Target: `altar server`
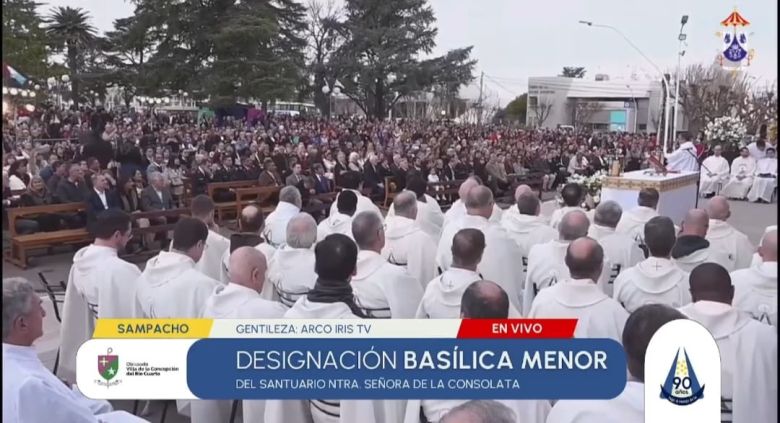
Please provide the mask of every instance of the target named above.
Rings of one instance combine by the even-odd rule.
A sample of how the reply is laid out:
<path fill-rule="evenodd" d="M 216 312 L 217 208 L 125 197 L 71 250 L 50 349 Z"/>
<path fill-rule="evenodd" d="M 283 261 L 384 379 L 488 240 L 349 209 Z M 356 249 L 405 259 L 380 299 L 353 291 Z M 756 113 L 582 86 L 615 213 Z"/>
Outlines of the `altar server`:
<path fill-rule="evenodd" d="M 452 222 L 459 220 L 462 216 L 466 215 L 465 199 L 468 193 L 473 187 L 484 185 L 478 176 L 469 176 L 460 186 L 458 192 L 459 199 L 453 203 L 444 215 L 443 230 Z M 502 214 L 502 210 L 498 206 L 494 204 L 489 219 L 491 222 L 500 223 Z"/>
<path fill-rule="evenodd" d="M 385 234 L 386 240 L 382 253 L 383 257 L 393 264 L 404 267 L 407 271 L 420 285 L 423 290 L 428 282 L 435 277 L 436 271 L 435 259 L 436 255 L 436 244 L 432 237 L 421 228 L 416 218 L 421 212 L 419 208 L 419 203 L 412 192 L 405 191 L 398 194 L 392 203 L 395 209 L 395 215 L 387 217 Z"/>
<path fill-rule="evenodd" d="M 571 211 L 579 211 L 586 212 L 581 206 L 583 200 L 585 195 L 583 188 L 580 184 L 572 183 L 568 183 L 563 188 L 561 192 L 561 196 L 564 204 L 562 208 L 556 209 L 552 214 L 550 220 L 550 226 L 555 229 L 557 229 L 558 225 L 564 216 Z"/>
<path fill-rule="evenodd" d="M 486 240 L 486 249 L 479 266 L 478 270 L 485 278 L 497 282 L 507 292 L 514 307 L 519 310 L 522 303 L 520 297 L 519 289 L 522 281 L 523 269 L 519 248 L 509 237 L 506 232 L 500 225 L 489 220 L 495 204 L 491 190 L 484 186 L 474 186 L 466 195 L 464 203 L 466 208 L 466 214 L 447 225 L 437 248 L 437 265 L 443 271 L 449 268 L 452 260 L 451 249 L 453 237 L 458 230 L 466 228 L 474 228 L 483 232 Z"/>
<path fill-rule="evenodd" d="M 748 201 L 755 202 L 764 202 L 768 203 L 772 202 L 773 193 L 777 186 L 777 159 L 775 156 L 775 149 L 771 148 L 766 148 L 766 157 L 757 161 L 754 180 L 747 196 Z"/>
<path fill-rule="evenodd" d="M 588 235 L 600 243 L 605 252 L 607 262 L 610 264 L 606 294 L 612 295 L 612 289 L 616 277 L 626 269 L 635 265 L 644 259 L 644 253 L 632 238 L 624 234 L 616 232 L 616 227 L 622 216 L 622 210 L 619 204 L 613 201 L 604 201 L 596 208 L 592 224 L 589 228 Z"/>
<path fill-rule="evenodd" d="M 632 238 L 641 246 L 644 244 L 643 238 L 644 230 L 644 226 L 650 219 L 659 215 L 656 209 L 658 205 L 660 194 L 655 188 L 644 188 L 639 191 L 637 202 L 637 207 L 628 210 L 621 214 L 621 219 L 616 228 L 616 232 L 625 234 Z"/>
<path fill-rule="evenodd" d="M 119 258 L 118 253 L 124 249 L 131 236 L 131 224 L 129 215 L 117 209 L 109 209 L 98 214 L 90 230 L 96 238 L 92 244 L 79 250 L 73 257 L 73 264 L 70 270 L 63 308 L 62 324 L 60 332 L 60 375 L 70 380 L 75 380 L 76 370 L 76 356 L 79 346 L 92 337 L 96 318 L 132 318 L 137 312 L 133 299 L 135 294 L 135 284 L 141 273 L 137 266 Z"/>
<path fill-rule="evenodd" d="M 361 177 L 359 173 L 350 171 L 340 176 L 339 181 L 343 189 L 338 195 L 336 200 L 331 207 L 330 212 L 331 216 L 337 212 L 338 212 L 338 200 L 344 192 L 351 192 L 356 195 L 357 200 L 356 211 L 355 213 L 359 213 L 365 211 L 370 211 L 378 215 L 382 220 L 383 217 L 377 205 L 372 202 L 371 199 L 363 195 L 360 191 L 361 182 L 360 181 Z"/>
<path fill-rule="evenodd" d="M 444 222 L 444 215 L 438 202 L 432 197 L 426 193 L 427 186 L 427 182 L 419 176 L 412 176 L 407 179 L 406 191 L 411 192 L 416 196 L 417 206 L 417 213 L 415 219 L 421 229 L 430 236 L 436 243 L 440 237 Z M 393 217 L 396 213 L 394 204 L 391 204 L 387 214 L 387 218 Z"/>
<path fill-rule="evenodd" d="M 2 318 L 3 376 L 3 422 L 26 423 L 54 423 L 147 422 L 124 411 L 111 411 L 112 407 L 107 401 L 90 399 L 81 394 L 75 385 L 69 386 L 49 371 L 40 360 L 33 343 L 43 335 L 43 322 L 45 315 L 41 299 L 34 291 L 30 283 L 22 278 L 8 278 L 3 280 Z"/>
<path fill-rule="evenodd" d="M 738 270 L 749 267 L 756 247 L 750 241 L 747 235 L 739 231 L 727 222 L 731 215 L 729 202 L 724 196 L 714 196 L 708 203 L 706 209 L 710 219 L 706 238 L 712 248 L 718 249 L 727 254 L 729 261 L 728 266 L 732 269 Z"/>
<path fill-rule="evenodd" d="M 330 234 L 338 233 L 352 238 L 351 227 L 352 218 L 357 213 L 358 207 L 358 197 L 353 191 L 345 190 L 340 193 L 335 203 L 337 210 L 331 212 L 328 218 L 320 222 L 318 226 L 318 241 L 322 240 Z"/>
<path fill-rule="evenodd" d="M 737 422 L 777 422 L 778 369 L 777 362 L 777 328 L 753 320 L 749 314 L 740 311 L 732 305 L 734 291 L 728 271 L 717 263 L 704 263 L 695 268 L 690 276 L 690 284 L 693 303 L 680 309 L 683 314 L 703 325 L 713 336 L 720 352 L 721 360 L 721 420 Z"/>
<path fill-rule="evenodd" d="M 275 248 L 279 248 L 284 244 L 286 237 L 287 224 L 292 217 L 300 213 L 302 201 L 301 194 L 297 186 L 288 185 L 282 188 L 279 193 L 279 201 L 274 211 L 270 213 L 266 219 L 265 229 L 263 233 L 265 240 Z"/>
<path fill-rule="evenodd" d="M 631 314 L 625 324 L 622 336 L 623 345 L 626 352 L 626 356 L 629 378 L 621 394 L 610 400 L 560 400 L 552 407 L 546 423 L 616 423 L 639 422 L 644 421 L 644 383 L 645 377 L 644 366 L 647 348 L 653 336 L 662 326 L 671 321 L 686 318 L 678 311 L 662 304 L 649 304 L 641 307 Z"/>
<path fill-rule="evenodd" d="M 761 262 L 748 268 L 735 271 L 730 275 L 735 291 L 733 304 L 735 308 L 751 314 L 754 319 L 777 327 L 778 282 L 777 277 L 777 230 L 775 229 L 764 235 L 758 253 L 761 258 Z"/>
<path fill-rule="evenodd" d="M 613 298 L 623 305 L 628 312 L 633 312 L 645 304 L 654 303 L 665 304 L 671 307 L 678 308 L 691 302 L 688 283 L 688 274 L 676 266 L 671 260 L 671 251 L 675 243 L 676 238 L 674 226 L 670 218 L 663 216 L 656 216 L 644 225 L 645 232 L 644 239 L 649 253 L 649 257 L 636 265 L 623 271 L 615 280 Z"/>
<path fill-rule="evenodd" d="M 546 289 L 541 290 L 534 300 L 528 318 L 577 318 L 578 322 L 574 336 L 581 338 L 609 338 L 620 342 L 623 329 L 628 314 L 618 302 L 606 295 L 597 284 L 603 270 L 604 262 L 604 253 L 600 245 L 593 239 L 585 237 L 572 241 L 566 250 L 565 263 L 569 271 L 568 278 Z M 565 225 L 565 218 L 561 225 Z"/>
<path fill-rule="evenodd" d="M 683 221 L 681 231 L 672 250 L 672 256 L 674 263 L 684 271 L 691 272 L 697 265 L 707 262 L 723 264 L 728 270 L 733 269 L 732 263 L 727 254 L 720 249 L 714 247 L 705 239 L 709 226 L 709 217 L 706 211 L 702 209 L 693 209 L 688 211 Z"/>
<path fill-rule="evenodd" d="M 262 293 L 263 298 L 272 299 L 278 301 L 286 307 L 291 307 L 299 298 L 307 293 L 313 287 L 317 277 L 315 270 L 315 255 L 313 249 L 317 236 L 317 225 L 312 216 L 307 213 L 300 213 L 289 220 L 286 230 L 286 238 L 285 245 L 277 251 L 269 265 L 268 282 L 264 286 Z"/>
<path fill-rule="evenodd" d="M 222 261 L 223 256 L 229 249 L 230 244 L 228 239 L 221 235 L 218 231 L 219 229 L 214 221 L 214 215 L 215 205 L 212 199 L 205 195 L 198 195 L 191 200 L 190 208 L 192 217 L 202 221 L 209 229 L 205 247 L 202 256 L 196 263 L 195 268 L 202 273 L 212 279 L 216 280 L 220 280 Z"/>
<path fill-rule="evenodd" d="M 667 160 L 667 169 L 674 171 L 699 171 L 697 150 L 695 144 L 699 141 L 691 141 L 689 136 L 686 134 L 681 134 L 682 140 L 677 150 L 665 156 Z"/>
<path fill-rule="evenodd" d="M 385 237 L 382 221 L 372 212 L 363 212 L 356 215 L 352 223 L 352 232 L 359 249 L 355 275 L 351 278 L 351 285 L 358 303 L 366 315 L 375 318 L 413 318 L 418 307 L 423 293 L 423 289 L 419 282 L 408 274 L 405 268 L 390 263 L 380 254 L 385 245 Z"/>
<path fill-rule="evenodd" d="M 723 185 L 728 181 L 730 170 L 728 162 L 722 155 L 722 146 L 716 145 L 713 149 L 713 154 L 704 160 L 701 167 L 700 184 L 700 194 L 706 196 L 714 195 L 719 189 Z"/>
<path fill-rule="evenodd" d="M 528 259 L 531 247 L 535 245 L 545 243 L 554 240 L 558 235 L 557 231 L 549 226 L 545 218 L 540 215 L 541 207 L 541 203 L 537 196 L 531 192 L 522 192 L 515 197 L 516 205 L 507 210 L 503 214 L 501 224 L 511 239 L 518 245 L 523 265 L 523 277 L 521 283 L 524 284 L 525 279 L 528 268 Z"/>
<path fill-rule="evenodd" d="M 756 161 L 750 156 L 747 148 L 740 149 L 740 157 L 735 158 L 732 163 L 729 182 L 724 187 L 721 191 L 721 195 L 731 199 L 745 199 L 752 185 L 756 168 Z"/>

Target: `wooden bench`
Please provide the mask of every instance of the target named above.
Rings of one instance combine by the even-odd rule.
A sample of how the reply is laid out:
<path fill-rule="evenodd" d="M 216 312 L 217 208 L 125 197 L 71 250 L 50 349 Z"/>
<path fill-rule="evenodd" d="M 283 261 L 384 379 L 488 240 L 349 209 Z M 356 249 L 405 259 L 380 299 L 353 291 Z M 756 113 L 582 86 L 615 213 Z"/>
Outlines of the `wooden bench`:
<path fill-rule="evenodd" d="M 129 214 L 132 224 L 132 234 L 134 238 L 142 237 L 149 234 L 167 233 L 175 228 L 176 223 L 171 223 L 152 225 L 145 227 L 140 227 L 137 223 L 139 219 L 147 219 L 151 220 L 162 217 L 173 217 L 190 216 L 190 208 L 176 208 L 178 209 L 160 210 L 141 212 L 135 212 Z M 130 259 L 135 262 L 143 258 L 141 256 L 151 256 L 159 252 L 159 249 L 147 249 L 131 254 L 121 254 L 121 257 Z"/>
<path fill-rule="evenodd" d="M 86 203 L 67 203 L 39 206 L 12 208 L 7 208 L 9 229 L 11 241 L 11 250 L 4 253 L 4 258 L 22 269 L 26 269 L 28 265 L 27 260 L 28 250 L 40 248 L 50 248 L 57 245 L 65 245 L 87 243 L 91 240 L 86 228 L 66 229 L 48 232 L 40 232 L 22 235 L 16 232 L 16 220 L 22 218 L 33 218 L 40 215 L 49 214 L 65 214 L 86 212 Z"/>
<path fill-rule="evenodd" d="M 542 199 L 542 195 L 543 173 L 527 173 L 522 175 L 514 174 L 514 178 L 515 182 L 513 186 L 515 187 L 520 185 L 525 184 L 535 190 L 538 190 L 540 200 Z"/>
<path fill-rule="evenodd" d="M 390 176 L 386 176 L 384 179 L 385 194 L 385 198 L 382 206 L 384 209 L 388 209 L 390 205 L 393 201 L 398 192 L 397 185 L 394 177 Z"/>
<path fill-rule="evenodd" d="M 207 188 L 207 195 L 213 199 L 215 192 L 219 190 L 234 191 L 239 188 L 253 187 L 257 185 L 257 180 L 245 180 L 243 181 L 217 182 L 208 183 Z M 235 209 L 235 201 L 227 201 L 215 202 L 216 221 L 220 223 L 222 222 L 225 211 L 231 211 Z"/>
<path fill-rule="evenodd" d="M 460 186 L 465 180 L 450 180 L 452 181 L 432 182 L 428 182 L 426 192 L 429 196 L 434 197 L 442 208 L 442 210 L 446 210 L 454 201 L 454 199 L 458 197 L 458 193 Z"/>
<path fill-rule="evenodd" d="M 231 191 L 235 193 L 236 199 L 233 205 L 235 209 L 236 217 L 240 216 L 241 210 L 246 206 L 250 204 L 257 204 L 260 209 L 265 213 L 269 213 L 275 209 L 276 203 L 278 203 L 279 192 L 281 191 L 281 187 L 271 186 L 262 187 L 258 186 L 252 186 L 250 187 L 235 188 Z"/>

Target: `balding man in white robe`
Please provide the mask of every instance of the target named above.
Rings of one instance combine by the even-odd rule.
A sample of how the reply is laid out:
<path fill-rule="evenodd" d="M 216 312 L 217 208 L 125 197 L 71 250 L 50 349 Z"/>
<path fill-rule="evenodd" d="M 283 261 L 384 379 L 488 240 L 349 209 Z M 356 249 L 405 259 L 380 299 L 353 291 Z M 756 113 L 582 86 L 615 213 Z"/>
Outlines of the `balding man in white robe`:
<path fill-rule="evenodd" d="M 758 252 L 754 252 L 751 263 L 751 267 L 754 266 L 759 265 L 763 262 Z M 759 243 L 759 246 L 763 241 L 764 237 L 770 232 L 778 230 L 777 229 L 777 225 L 769 225 L 765 230 Z"/>
<path fill-rule="evenodd" d="M 337 233 L 345 235 L 352 238 L 351 226 L 352 218 L 357 212 L 358 197 L 353 191 L 343 191 L 339 196 L 334 204 L 336 207 L 336 211 L 331 211 L 329 217 L 319 223 L 318 228 L 318 241 L 322 240 L 329 235 Z"/>
<path fill-rule="evenodd" d="M 727 160 L 721 155 L 722 149 L 721 145 L 716 145 L 713 150 L 713 154 L 704 160 L 701 167 L 700 184 L 700 194 L 706 196 L 714 195 L 719 190 L 721 186 L 727 182 L 729 178 L 730 168 Z"/>
<path fill-rule="evenodd" d="M 577 318 L 578 322 L 574 336 L 580 338 L 610 338 L 620 343 L 625 321 L 629 315 L 620 304 L 606 294 L 597 284 L 604 267 L 604 253 L 600 245 L 593 239 L 583 237 L 571 242 L 566 251 L 565 262 L 569 272 L 568 278 L 540 291 L 534 300 L 528 318 Z M 561 224 L 566 226 L 566 216 Z M 575 214 L 580 212 L 570 212 Z"/>
<path fill-rule="evenodd" d="M 398 194 L 392 202 L 396 213 L 392 216 L 388 215 L 386 221 L 385 238 L 385 245 L 382 251 L 382 256 L 392 264 L 404 267 L 411 276 L 417 280 L 423 290 L 436 273 L 435 259 L 436 255 L 436 244 L 432 237 L 419 226 L 416 216 L 420 212 L 418 208 L 419 203 L 411 191 L 405 191 Z"/>
<path fill-rule="evenodd" d="M 317 226 L 312 216 L 306 213 L 300 213 L 288 221 L 285 245 L 277 251 L 269 265 L 268 276 L 268 282 L 264 286 L 261 297 L 278 301 L 287 308 L 291 307 L 299 298 L 307 293 L 314 285 L 317 276 L 315 272 L 315 257 L 313 249 L 317 236 Z"/>
<path fill-rule="evenodd" d="M 265 226 L 263 233 L 265 240 L 275 248 L 280 248 L 284 243 L 286 239 L 286 235 L 287 225 L 291 218 L 301 212 L 302 198 L 297 186 L 288 185 L 282 188 L 279 193 L 279 201 L 274 211 L 270 213 L 266 219 Z"/>
<path fill-rule="evenodd" d="M 736 270 L 743 269 L 749 267 L 756 247 L 750 241 L 747 235 L 739 231 L 727 222 L 731 215 L 729 202 L 724 196 L 716 196 L 709 200 L 706 209 L 710 219 L 706 238 L 712 248 L 717 248 L 727 254 L 729 261 L 729 268 Z"/>
<path fill-rule="evenodd" d="M 615 398 L 608 400 L 563 400 L 556 402 L 549 414 L 546 423 L 617 423 L 640 422 L 644 421 L 644 383 L 645 377 L 644 366 L 647 348 L 653 336 L 662 326 L 671 321 L 686 318 L 678 311 L 662 304 L 648 304 L 633 312 L 626 322 L 622 337 L 623 345 L 626 352 L 626 356 L 629 378 L 622 392 Z"/>
<path fill-rule="evenodd" d="M 581 207 L 582 202 L 584 198 L 585 193 L 581 185 L 574 183 L 568 183 L 563 188 L 560 195 L 561 195 L 563 202 L 563 207 L 560 208 L 553 211 L 550 220 L 550 225 L 553 229 L 557 229 L 558 225 L 564 216 L 565 215 L 572 211 L 581 211 L 587 215 L 586 210 Z"/>
<path fill-rule="evenodd" d="M 545 218 L 540 216 L 541 208 L 541 203 L 537 196 L 527 186 L 521 185 L 515 193 L 515 206 L 508 209 L 503 213 L 501 224 L 511 239 L 518 245 L 522 259 L 524 272 L 522 284 L 524 283 L 528 265 L 528 257 L 532 246 L 551 241 L 557 238 L 558 232 L 549 226 Z M 524 186 L 528 190 L 521 190 Z"/>
<path fill-rule="evenodd" d="M 721 195 L 731 199 L 745 199 L 753 183 L 756 167 L 756 160 L 751 157 L 746 147 L 740 150 L 740 156 L 733 160 L 731 165 L 730 178 L 728 182 L 721 191 Z"/>
<path fill-rule="evenodd" d="M 606 260 L 610 265 L 607 286 L 607 294 L 612 296 L 612 289 L 615 280 L 622 271 L 637 264 L 644 259 L 644 253 L 632 238 L 624 234 L 616 232 L 616 227 L 622 216 L 622 210 L 619 204 L 613 201 L 604 201 L 596 208 L 593 219 L 593 224 L 589 226 L 588 236 L 598 241 L 604 250 L 606 256 Z"/>
<path fill-rule="evenodd" d="M 464 181 L 460 186 L 458 191 L 459 199 L 453 203 L 444 215 L 443 230 L 444 231 L 450 223 L 460 220 L 460 218 L 467 214 L 466 210 L 465 199 L 469 191 L 474 187 L 483 185 L 480 179 L 475 176 L 471 176 Z M 489 220 L 495 223 L 500 223 L 503 211 L 496 205 L 494 203 Z"/>
<path fill-rule="evenodd" d="M 212 294 L 206 301 L 203 314 L 203 318 L 222 319 L 266 319 L 281 318 L 287 309 L 279 303 L 263 299 L 259 296 L 263 288 L 267 264 L 264 255 L 253 247 L 245 246 L 237 249 L 230 255 L 230 283 L 216 287 Z M 227 422 L 230 416 L 232 401 L 228 400 L 194 400 L 191 405 L 191 423 L 212 423 Z M 265 401 L 260 400 L 244 401 L 243 413 L 245 421 L 261 421 L 264 417 Z"/>
<path fill-rule="evenodd" d="M 754 179 L 746 200 L 753 202 L 763 202 L 768 203 L 772 202 L 774 192 L 777 187 L 777 159 L 775 153 L 775 149 L 770 147 L 766 149 L 766 157 L 758 160 L 756 167 Z"/>
<path fill-rule="evenodd" d="M 683 139 L 678 148 L 678 149 L 671 153 L 665 155 L 667 162 L 667 169 L 674 171 L 698 171 L 698 165 L 697 152 L 695 142 L 690 140 L 687 135 L 683 135 Z"/>
<path fill-rule="evenodd" d="M 235 250 L 239 246 L 254 246 L 258 251 L 262 252 L 267 261 L 271 261 L 275 255 L 276 249 L 267 242 L 261 235 L 264 229 L 265 223 L 262 210 L 256 205 L 251 204 L 244 207 L 238 217 L 239 232 L 231 236 L 231 248 Z M 229 267 L 230 249 L 223 253 L 221 261 L 220 281 L 224 284 L 230 283 L 229 276 Z"/>
<path fill-rule="evenodd" d="M 496 282 L 507 292 L 514 307 L 519 310 L 522 303 L 519 290 L 522 281 L 523 269 L 519 248 L 500 225 L 489 220 L 495 203 L 490 189 L 484 186 L 474 186 L 466 195 L 465 199 L 466 215 L 447 225 L 437 248 L 437 264 L 441 271 L 447 270 L 450 266 L 452 261 L 451 247 L 454 236 L 460 229 L 469 228 L 478 229 L 484 233 L 486 241 L 486 249 L 479 266 L 478 270 L 486 279 Z"/>
<path fill-rule="evenodd" d="M 640 247 L 644 244 L 643 237 L 645 223 L 654 217 L 658 216 L 657 208 L 660 197 L 660 193 L 655 188 L 645 188 L 639 191 L 637 202 L 637 207 L 622 212 L 621 219 L 616 228 L 616 232 L 624 234 L 635 240 Z"/>
<path fill-rule="evenodd" d="M 704 209 L 693 209 L 688 211 L 683 221 L 681 231 L 672 250 L 672 257 L 675 264 L 684 271 L 689 273 L 696 267 L 701 264 L 706 262 L 723 264 L 727 270 L 733 270 L 732 260 L 729 259 L 728 254 L 720 249 L 713 246 L 705 239 L 709 226 L 709 215 Z"/>
<path fill-rule="evenodd" d="M 777 275 L 777 230 L 775 229 L 764 235 L 758 250 L 762 262 L 748 268 L 735 271 L 731 273 L 731 279 L 735 290 L 733 304 L 735 308 L 751 314 L 754 319 L 777 327 L 778 284 Z"/>
<path fill-rule="evenodd" d="M 717 263 L 704 263 L 692 271 L 690 278 L 690 286 L 693 303 L 680 309 L 683 314 L 701 324 L 711 333 L 719 349 L 721 358 L 721 420 L 737 422 L 777 422 L 778 392 L 777 365 L 778 344 L 776 328 L 756 321 L 749 315 L 732 306 L 734 295 L 734 289 L 728 271 Z"/>
<path fill-rule="evenodd" d="M 417 212 L 415 220 L 423 231 L 430 235 L 434 242 L 438 242 L 442 232 L 444 223 L 444 215 L 438 202 L 432 197 L 425 192 L 427 188 L 427 183 L 422 178 L 416 177 L 407 180 L 407 186 L 404 192 L 411 192 L 416 196 L 417 204 Z M 396 214 L 395 207 L 392 203 L 387 214 L 388 219 Z"/>
<path fill-rule="evenodd" d="M 211 279 L 220 280 L 223 255 L 229 250 L 230 244 L 229 240 L 220 234 L 214 220 L 214 215 L 215 205 L 212 199 L 205 195 L 198 195 L 192 199 L 190 206 L 192 217 L 202 221 L 209 229 L 206 245 L 200 260 L 196 264 L 196 269 Z"/>

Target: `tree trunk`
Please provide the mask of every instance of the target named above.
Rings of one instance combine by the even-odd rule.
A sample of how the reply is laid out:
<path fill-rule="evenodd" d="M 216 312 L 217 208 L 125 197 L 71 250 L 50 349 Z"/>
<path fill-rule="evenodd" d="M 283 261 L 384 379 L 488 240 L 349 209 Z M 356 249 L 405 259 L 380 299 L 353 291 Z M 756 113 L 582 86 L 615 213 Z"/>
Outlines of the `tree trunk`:
<path fill-rule="evenodd" d="M 322 91 L 322 87 L 326 85 L 325 75 L 324 72 L 319 71 L 315 71 L 314 84 L 314 104 L 320 111 L 323 116 L 329 116 L 330 108 L 329 95 L 324 94 Z"/>
<path fill-rule="evenodd" d="M 79 91 L 78 66 L 78 53 L 76 47 L 72 42 L 68 42 L 67 51 L 68 61 L 68 65 L 70 73 L 71 91 L 71 97 L 76 108 L 79 106 Z"/>
<path fill-rule="evenodd" d="M 382 80 L 378 80 L 375 85 L 374 110 L 374 116 L 380 119 L 384 119 L 386 114 L 385 109 L 385 104 L 384 99 L 385 95 L 384 90 L 384 84 Z"/>

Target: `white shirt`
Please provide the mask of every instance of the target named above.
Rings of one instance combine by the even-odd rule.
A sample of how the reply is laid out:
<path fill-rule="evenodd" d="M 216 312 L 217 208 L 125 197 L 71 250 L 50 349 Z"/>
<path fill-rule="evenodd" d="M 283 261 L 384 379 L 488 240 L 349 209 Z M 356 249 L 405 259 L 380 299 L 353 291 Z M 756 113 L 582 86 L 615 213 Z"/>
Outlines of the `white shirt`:
<path fill-rule="evenodd" d="M 104 209 L 108 209 L 108 205 L 107 203 L 105 191 L 100 191 L 96 189 L 94 189 L 101 201 L 103 205 Z"/>
<path fill-rule="evenodd" d="M 263 233 L 264 238 L 273 246 L 277 248 L 286 243 L 286 237 L 287 225 L 293 217 L 300 213 L 300 209 L 296 205 L 285 202 L 279 202 L 275 210 L 268 215 L 265 224 L 265 229 Z"/>
<path fill-rule="evenodd" d="M 164 202 L 163 195 L 162 191 L 158 190 L 155 188 L 153 188 L 155 192 L 159 198 L 160 200 L 163 204 L 164 206 Z M 165 208 L 163 205 L 163 209 Z"/>

